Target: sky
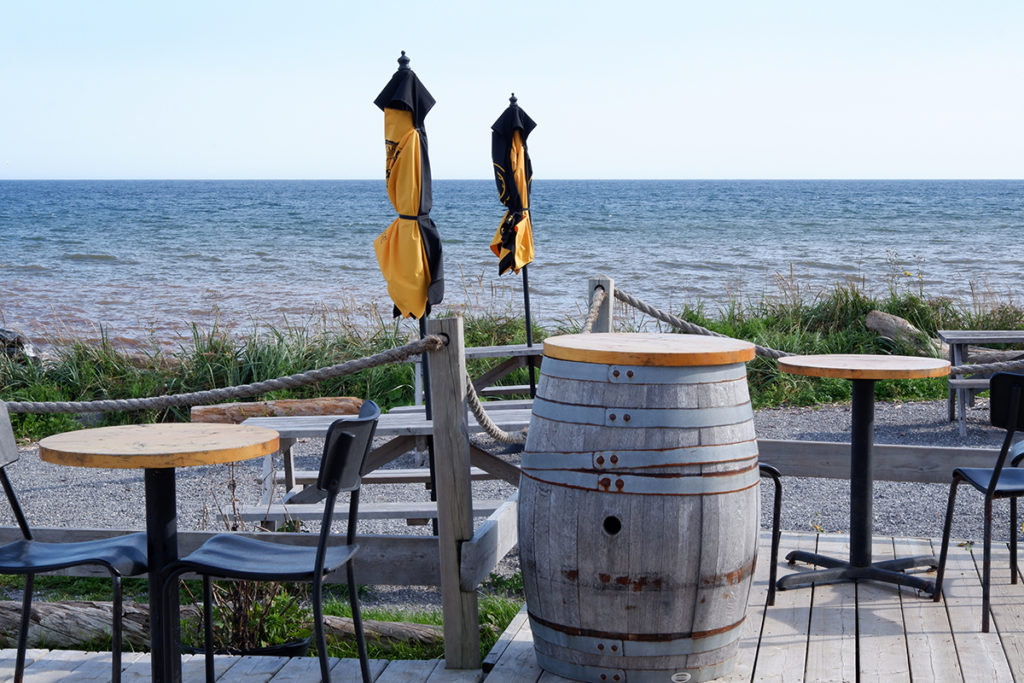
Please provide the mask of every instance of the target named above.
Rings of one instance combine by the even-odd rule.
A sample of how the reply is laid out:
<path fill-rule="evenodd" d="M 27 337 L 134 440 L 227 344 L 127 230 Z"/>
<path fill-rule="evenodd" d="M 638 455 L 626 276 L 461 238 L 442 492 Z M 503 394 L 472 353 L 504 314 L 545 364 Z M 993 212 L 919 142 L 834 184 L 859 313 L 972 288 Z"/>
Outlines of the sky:
<path fill-rule="evenodd" d="M 528 140 L 536 179 L 1024 178 L 1024 2 L 1017 0 L 860 0 L 856 2 L 733 0 L 521 1 L 517 3 L 350 0 L 178 0 L 171 2 L 51 0 L 0 0 L 0 179 L 372 179 L 384 176 L 383 115 L 371 102 L 394 73 L 401 50 L 437 102 L 426 120 L 433 176 L 438 179 L 490 179 L 490 126 L 506 106 L 511 92 L 538 125 Z"/>

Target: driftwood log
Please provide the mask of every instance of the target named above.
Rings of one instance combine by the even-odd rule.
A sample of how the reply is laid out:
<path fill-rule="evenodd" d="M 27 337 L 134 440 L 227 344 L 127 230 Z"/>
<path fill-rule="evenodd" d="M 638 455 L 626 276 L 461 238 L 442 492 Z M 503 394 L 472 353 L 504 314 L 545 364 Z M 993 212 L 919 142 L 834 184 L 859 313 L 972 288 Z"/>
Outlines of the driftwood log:
<path fill-rule="evenodd" d="M 327 415 L 356 415 L 359 411 L 364 399 L 352 397 L 322 397 L 307 399 L 282 399 L 269 401 L 224 403 L 211 405 L 195 406 L 191 407 L 191 421 L 196 422 L 219 423 L 239 423 L 250 417 L 269 417 Z"/>
<path fill-rule="evenodd" d="M 932 338 L 903 318 L 879 311 L 874 310 L 869 312 L 865 320 L 867 328 L 886 338 L 909 345 L 916 349 L 923 355 L 944 358 L 949 358 L 949 346 L 937 338 Z M 1017 350 L 1000 350 L 977 346 L 968 346 L 968 357 L 971 364 L 981 364 L 1014 360 L 1024 358 L 1024 352 Z"/>
<path fill-rule="evenodd" d="M 109 636 L 112 619 L 112 603 L 108 601 L 84 601 L 46 602 L 36 601 L 33 605 L 28 636 L 28 647 L 69 648 Z M 366 639 L 385 650 L 396 644 L 439 644 L 443 642 L 443 626 L 397 622 L 385 622 L 363 619 Z M 149 645 L 149 604 L 126 601 L 123 605 L 123 638 L 125 643 L 135 646 Z M 0 647 L 9 648 L 16 646 L 21 616 L 21 601 L 0 601 Z M 336 640 L 354 640 L 352 619 L 325 615 L 325 635 Z M 183 605 L 180 612 L 183 619 L 201 619 L 201 610 L 195 605 Z"/>

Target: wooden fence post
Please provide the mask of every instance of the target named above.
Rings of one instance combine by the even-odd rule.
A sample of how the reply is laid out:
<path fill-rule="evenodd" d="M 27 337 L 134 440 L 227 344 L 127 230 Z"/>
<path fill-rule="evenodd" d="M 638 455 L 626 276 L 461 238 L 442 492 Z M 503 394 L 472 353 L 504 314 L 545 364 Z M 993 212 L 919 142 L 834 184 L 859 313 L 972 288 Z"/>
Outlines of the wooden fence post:
<path fill-rule="evenodd" d="M 593 326 L 591 331 L 595 333 L 604 332 L 614 332 L 613 325 L 614 293 L 614 286 L 613 279 L 602 276 L 598 277 L 590 278 L 588 282 L 588 309 L 594 298 L 595 288 L 599 286 L 604 288 L 606 295 L 604 300 L 599 310 L 598 316 Z"/>
<path fill-rule="evenodd" d="M 472 494 L 470 475 L 470 453 L 465 403 L 466 375 L 462 316 L 428 320 L 428 334 L 447 336 L 447 346 L 430 353 L 430 382 L 438 511 L 438 527 L 446 667 L 453 669 L 475 669 L 481 667 L 480 652 L 478 602 L 475 590 L 465 591 L 461 590 L 460 571 L 461 545 L 473 537 Z"/>

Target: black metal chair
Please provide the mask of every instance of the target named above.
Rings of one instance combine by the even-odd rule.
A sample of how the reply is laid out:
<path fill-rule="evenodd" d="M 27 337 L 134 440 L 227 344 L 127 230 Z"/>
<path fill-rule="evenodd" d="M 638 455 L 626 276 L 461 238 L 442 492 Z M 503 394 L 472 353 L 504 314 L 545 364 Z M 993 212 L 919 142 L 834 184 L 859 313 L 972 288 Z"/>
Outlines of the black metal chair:
<path fill-rule="evenodd" d="M 344 565 L 347 570 L 347 581 L 363 681 L 370 683 L 369 663 L 360 614 L 353 562 L 358 547 L 355 543 L 360 483 L 380 411 L 373 401 L 365 401 L 357 419 L 336 419 L 327 432 L 317 483 L 319 489 L 327 493 L 317 547 L 296 546 L 229 533 L 215 535 L 190 554 L 170 565 L 165 572 L 165 591 L 177 590 L 177 578 L 191 571 L 203 576 L 205 660 L 207 681 L 214 681 L 211 578 L 296 582 L 311 582 L 315 637 L 323 682 L 330 681 L 326 643 L 323 627 L 322 586 L 324 577 Z M 337 494 L 344 491 L 350 492 L 346 543 L 330 544 L 331 531 Z"/>
<path fill-rule="evenodd" d="M 1012 584 L 1017 582 L 1017 498 L 1024 495 L 1024 468 L 1016 467 L 1024 456 L 1024 441 L 1014 442 L 1015 433 L 1024 426 L 1024 374 L 997 373 L 990 379 L 990 424 L 1007 430 L 993 468 L 956 468 L 953 474 L 944 526 L 941 552 L 933 596 L 935 601 L 940 601 L 957 487 L 963 480 L 984 494 L 983 578 L 982 631 L 989 632 L 992 504 L 994 499 L 1010 499 L 1010 571 Z M 1007 458 L 1011 458 L 1010 467 L 1005 467 Z"/>
<path fill-rule="evenodd" d="M 759 464 L 760 476 L 772 478 L 774 485 L 771 556 L 771 560 L 767 605 L 772 607 L 775 603 L 776 583 L 777 577 L 778 553 L 781 534 L 780 527 L 782 488 L 779 469 L 767 464 Z"/>
<path fill-rule="evenodd" d="M 10 480 L 6 468 L 18 460 L 19 456 L 6 406 L 0 401 L 0 480 L 23 538 L 0 546 L 0 574 L 25 575 L 20 628 L 18 640 L 14 680 L 20 682 L 24 675 L 27 640 L 35 574 L 86 565 L 98 565 L 107 569 L 113 581 L 112 622 L 112 681 L 120 681 L 122 634 L 122 577 L 143 574 L 147 569 L 147 546 L 145 533 L 141 532 L 107 538 L 75 542 L 41 542 L 33 539 L 33 535 Z"/>

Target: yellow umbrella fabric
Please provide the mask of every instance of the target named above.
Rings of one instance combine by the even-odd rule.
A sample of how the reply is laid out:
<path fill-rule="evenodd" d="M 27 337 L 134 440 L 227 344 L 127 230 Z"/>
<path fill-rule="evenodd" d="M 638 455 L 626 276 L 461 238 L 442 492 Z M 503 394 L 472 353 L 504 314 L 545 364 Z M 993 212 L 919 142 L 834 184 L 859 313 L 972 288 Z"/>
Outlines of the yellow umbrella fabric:
<path fill-rule="evenodd" d="M 380 269 L 388 284 L 388 293 L 394 303 L 396 316 L 422 318 L 430 312 L 430 307 L 443 300 L 443 284 L 441 242 L 435 225 L 429 216 L 432 200 L 430 169 L 423 118 L 435 102 L 408 66 L 408 59 L 403 51 L 399 69 L 374 103 L 384 111 L 386 152 L 386 175 L 388 196 L 399 216 L 373 242 Z"/>
<path fill-rule="evenodd" d="M 525 140 L 536 124 L 517 104 L 514 94 L 510 99 L 510 104 L 492 127 L 492 159 L 499 198 L 508 209 L 491 242 L 490 248 L 499 259 L 499 276 L 512 269 L 516 274 L 534 259 L 534 246 L 529 206 L 529 196 L 532 179 L 532 167 Z"/>

